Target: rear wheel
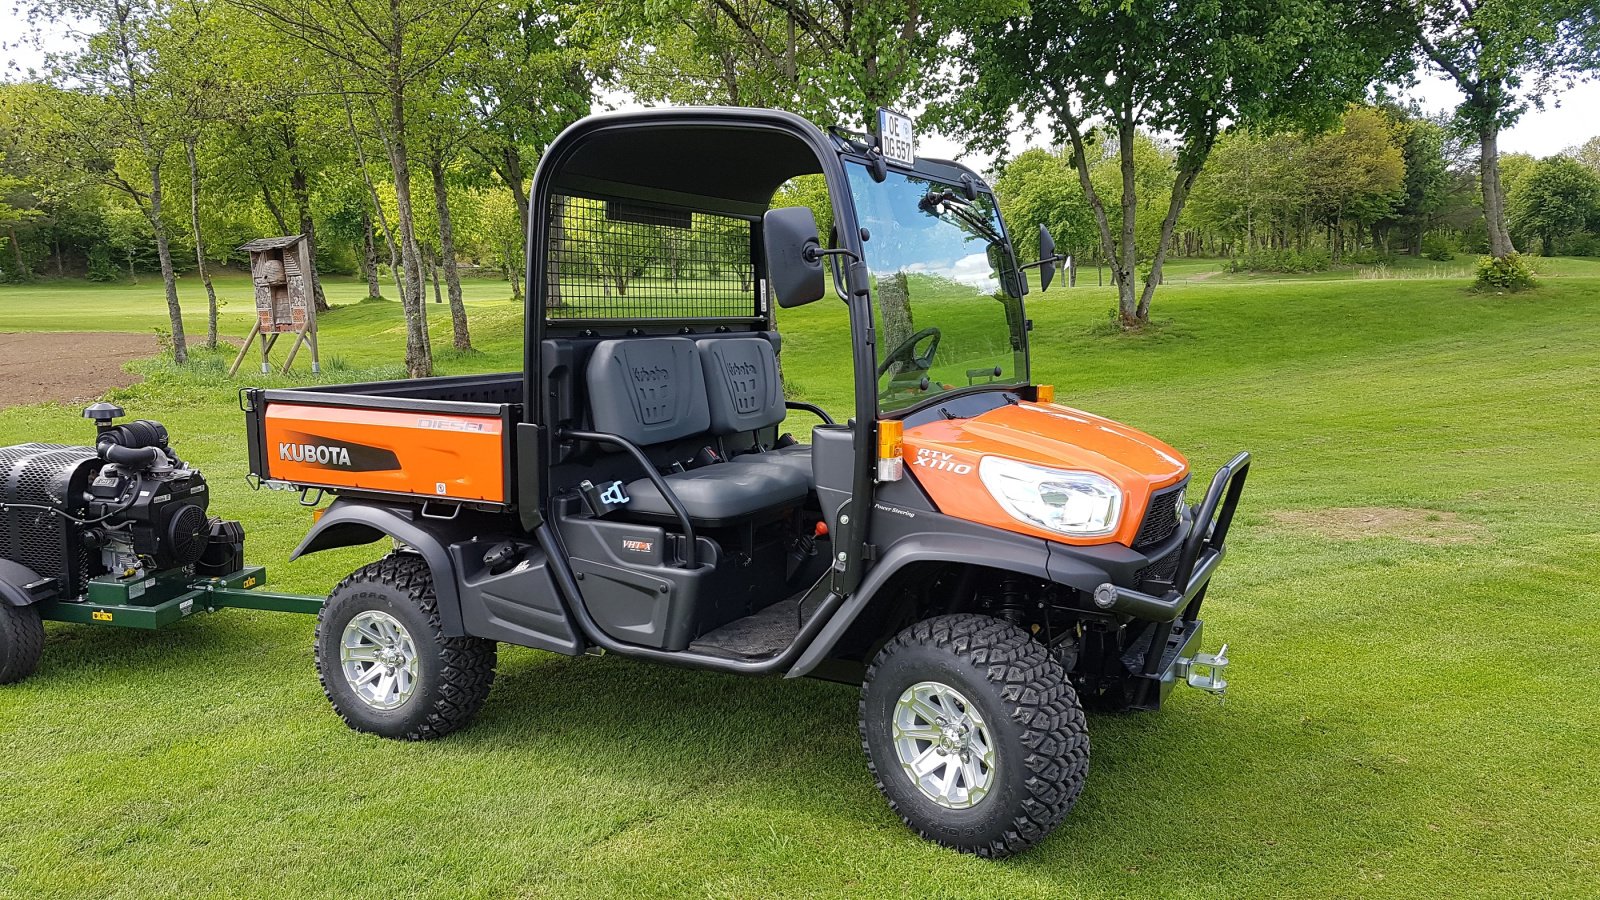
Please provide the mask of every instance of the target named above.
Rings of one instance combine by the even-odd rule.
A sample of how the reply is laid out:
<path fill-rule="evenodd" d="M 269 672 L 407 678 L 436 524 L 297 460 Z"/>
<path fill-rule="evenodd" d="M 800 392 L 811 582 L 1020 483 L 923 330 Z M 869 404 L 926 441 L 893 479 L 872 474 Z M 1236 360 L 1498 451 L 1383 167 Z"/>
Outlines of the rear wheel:
<path fill-rule="evenodd" d="M 38 609 L 32 606 L 15 607 L 0 600 L 0 684 L 8 684 L 24 680 L 36 671 L 41 657 L 44 637 L 43 625 Z"/>
<path fill-rule="evenodd" d="M 937 617 L 911 625 L 886 645 L 868 669 L 860 706 L 862 743 L 880 790 L 903 820 L 926 839 L 985 857 L 1004 857 L 1028 848 L 1044 838 L 1069 812 L 1086 781 L 1089 753 L 1087 727 L 1077 696 L 1059 663 L 1023 629 L 987 616 L 963 614 Z"/>
<path fill-rule="evenodd" d="M 357 730 L 405 740 L 421 740 L 441 737 L 469 724 L 484 704 L 493 681 L 496 658 L 495 642 L 477 638 L 445 636 L 440 623 L 433 579 L 426 562 L 413 554 L 395 553 L 359 570 L 338 585 L 319 614 L 315 650 L 319 678 L 332 705 L 347 725 Z"/>

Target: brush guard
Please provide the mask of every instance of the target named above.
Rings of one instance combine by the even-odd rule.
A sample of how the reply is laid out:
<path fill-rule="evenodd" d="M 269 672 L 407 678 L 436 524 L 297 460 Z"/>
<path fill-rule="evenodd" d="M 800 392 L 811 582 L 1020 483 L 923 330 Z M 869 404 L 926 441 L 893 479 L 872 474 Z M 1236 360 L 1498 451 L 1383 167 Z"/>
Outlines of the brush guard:
<path fill-rule="evenodd" d="M 1223 675 L 1228 663 L 1225 650 L 1214 655 L 1198 653 L 1203 624 L 1198 615 L 1210 580 L 1225 555 L 1225 542 L 1249 471 L 1251 455 L 1242 451 L 1217 471 L 1183 541 L 1172 589 L 1159 596 L 1108 583 L 1101 584 L 1092 595 L 1099 608 L 1153 623 L 1123 656 L 1124 665 L 1140 684 L 1135 688 L 1132 705 L 1137 708 L 1157 708 L 1179 678 L 1194 687 L 1221 696 L 1227 683 Z"/>

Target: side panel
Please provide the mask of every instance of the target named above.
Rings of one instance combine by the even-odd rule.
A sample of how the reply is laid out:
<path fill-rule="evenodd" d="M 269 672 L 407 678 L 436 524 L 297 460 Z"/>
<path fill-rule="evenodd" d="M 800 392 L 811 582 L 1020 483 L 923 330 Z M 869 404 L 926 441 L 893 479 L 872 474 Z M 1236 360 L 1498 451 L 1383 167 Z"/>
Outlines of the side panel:
<path fill-rule="evenodd" d="M 479 637 L 575 655 L 586 648 L 549 573 L 544 553 L 524 538 L 506 536 L 508 516 L 466 512 L 449 521 L 421 517 L 414 504 L 336 500 L 293 553 L 291 559 L 323 550 L 367 544 L 389 536 L 423 557 L 432 573 L 442 626 L 447 635 Z M 491 571 L 484 557 L 508 543 L 512 552 L 500 571 Z"/>
<path fill-rule="evenodd" d="M 451 544 L 450 553 L 460 580 L 461 617 L 465 633 L 473 636 L 576 656 L 587 648 L 587 642 L 580 638 L 563 601 L 555 586 L 544 552 L 531 542 L 484 539 Z M 483 562 L 487 554 L 509 543 L 513 549 L 512 559 L 496 572 Z"/>
<path fill-rule="evenodd" d="M 506 440 L 504 422 L 500 416 L 371 409 L 269 402 L 263 417 L 264 477 L 306 486 L 355 489 L 419 495 L 442 500 L 508 503 Z"/>

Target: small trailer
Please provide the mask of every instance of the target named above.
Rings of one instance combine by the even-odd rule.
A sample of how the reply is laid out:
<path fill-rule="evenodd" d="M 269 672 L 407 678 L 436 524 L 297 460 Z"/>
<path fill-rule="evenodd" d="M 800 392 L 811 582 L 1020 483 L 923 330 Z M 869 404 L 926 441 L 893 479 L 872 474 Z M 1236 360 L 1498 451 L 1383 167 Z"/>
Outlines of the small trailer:
<path fill-rule="evenodd" d="M 257 591 L 266 581 L 265 568 L 245 564 L 243 527 L 209 514 L 209 488 L 203 475 L 176 455 L 163 425 L 146 419 L 116 425 L 124 410 L 102 402 L 84 411 L 98 426 L 95 447 L 32 443 L 0 448 L 0 684 L 23 680 L 36 670 L 43 648 L 43 620 L 142 629 L 162 628 L 195 613 L 233 607 L 316 615 L 324 599 Z"/>

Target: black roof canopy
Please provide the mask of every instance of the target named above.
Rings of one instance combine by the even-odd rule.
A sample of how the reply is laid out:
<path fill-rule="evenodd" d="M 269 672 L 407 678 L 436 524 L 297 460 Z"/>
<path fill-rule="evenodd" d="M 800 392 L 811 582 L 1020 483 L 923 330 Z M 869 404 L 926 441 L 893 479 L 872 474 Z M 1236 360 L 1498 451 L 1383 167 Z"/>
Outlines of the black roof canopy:
<path fill-rule="evenodd" d="M 546 157 L 546 188 L 556 192 L 702 208 L 751 217 L 762 215 L 779 187 L 794 176 L 823 173 L 822 154 L 832 152 L 827 136 L 813 124 L 788 112 L 745 108 L 707 107 L 703 108 L 647 110 L 592 117 L 576 124 L 556 140 Z"/>

